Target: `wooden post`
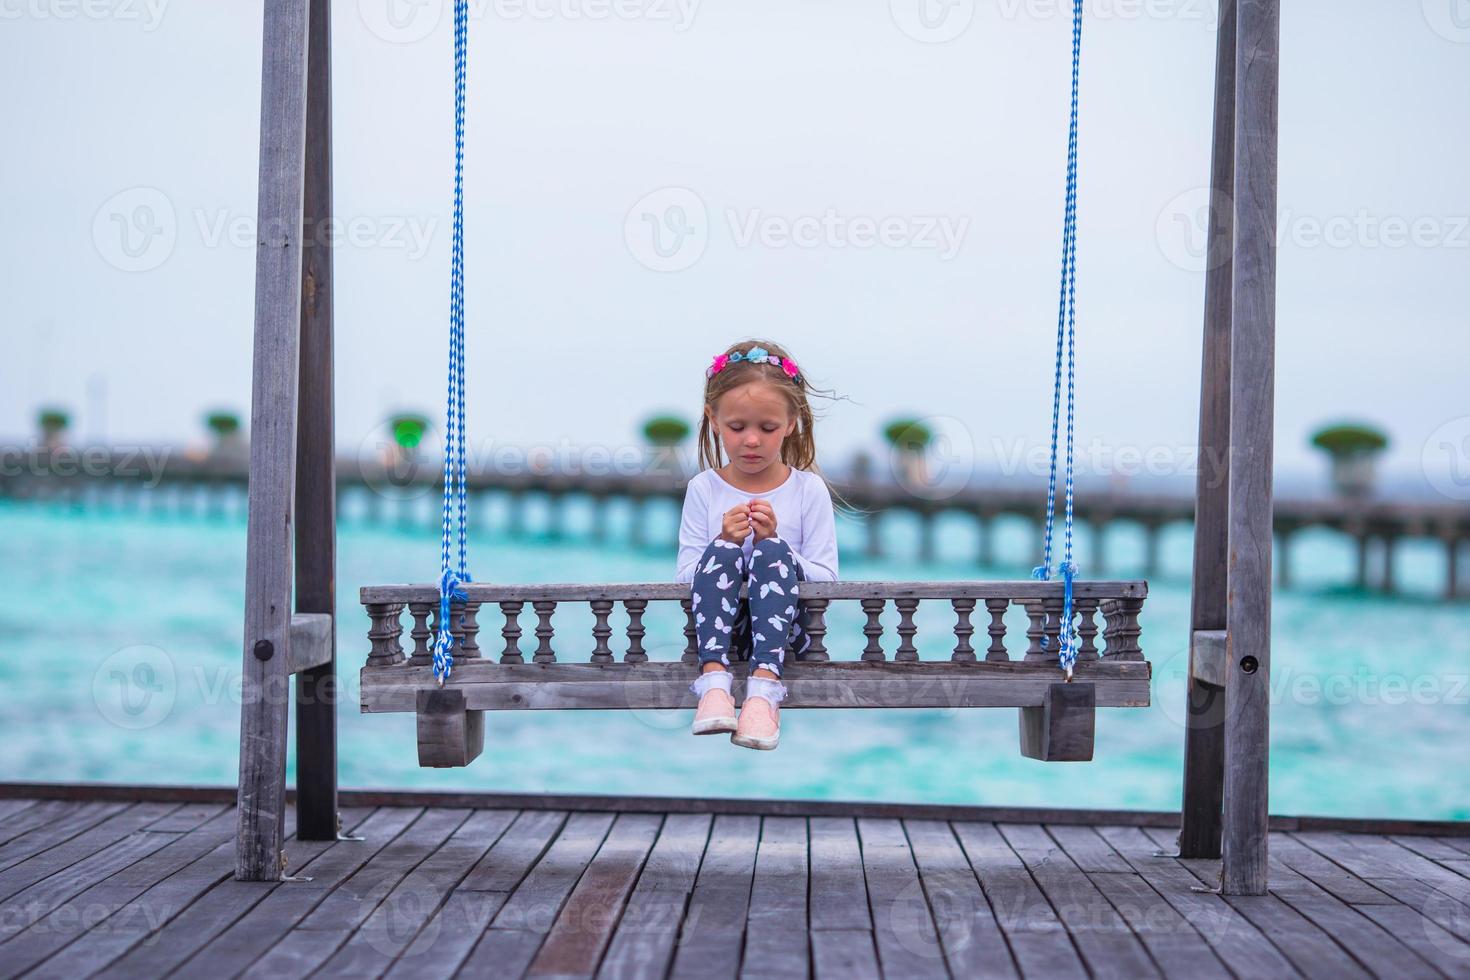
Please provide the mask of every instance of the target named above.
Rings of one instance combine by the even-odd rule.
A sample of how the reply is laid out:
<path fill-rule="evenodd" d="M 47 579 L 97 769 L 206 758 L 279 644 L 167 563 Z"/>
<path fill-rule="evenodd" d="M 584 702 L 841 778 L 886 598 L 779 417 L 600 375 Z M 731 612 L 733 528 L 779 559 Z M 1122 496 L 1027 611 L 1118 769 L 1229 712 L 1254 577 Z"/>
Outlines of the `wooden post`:
<path fill-rule="evenodd" d="M 1234 179 L 1236 0 L 1220 0 L 1212 161 L 1210 225 L 1207 244 L 1207 268 L 1199 432 L 1199 471 L 1197 475 L 1191 631 L 1222 631 L 1226 628 L 1229 485 L 1230 432 L 1232 268 L 1234 241 L 1233 218 L 1229 205 Z M 1219 858 L 1224 774 L 1224 692 L 1198 683 L 1192 661 L 1188 683 L 1185 741 L 1185 766 L 1179 847 L 1181 858 Z"/>
<path fill-rule="evenodd" d="M 1225 713 L 1226 756 L 1222 856 L 1222 891 L 1230 895 L 1265 895 L 1268 882 L 1268 772 L 1273 522 L 1273 464 L 1279 57 L 1279 0 L 1237 0 L 1233 298 L 1232 306 L 1230 503 L 1227 628 L 1230 664 Z"/>
<path fill-rule="evenodd" d="M 292 591 L 292 515 L 295 481 L 297 404 L 301 303 L 301 258 L 305 155 L 308 0 L 266 0 L 264 18 L 251 435 L 236 870 L 239 880 L 279 880 L 283 873 L 284 803 L 288 704 L 289 637 Z"/>
<path fill-rule="evenodd" d="M 329 225 L 332 218 L 330 43 L 330 0 L 310 0 L 308 57 L 301 302 L 301 331 L 295 497 L 296 517 L 295 559 L 297 612 L 335 615 L 336 501 L 334 430 L 333 323 L 333 267 Z M 297 837 L 302 840 L 335 840 L 337 836 L 337 784 L 335 622 L 332 618 L 329 645 L 333 659 L 296 675 Z"/>

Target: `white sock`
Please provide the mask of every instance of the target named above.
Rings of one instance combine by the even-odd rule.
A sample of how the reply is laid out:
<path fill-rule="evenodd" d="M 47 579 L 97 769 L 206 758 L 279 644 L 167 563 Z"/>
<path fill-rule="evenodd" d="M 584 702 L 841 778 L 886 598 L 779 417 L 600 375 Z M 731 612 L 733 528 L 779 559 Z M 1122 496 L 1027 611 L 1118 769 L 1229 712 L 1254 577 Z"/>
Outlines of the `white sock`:
<path fill-rule="evenodd" d="M 786 696 L 788 692 L 778 679 L 751 676 L 747 679 L 745 694 L 747 699 L 754 696 L 767 699 L 773 706 L 778 705 Z"/>
<path fill-rule="evenodd" d="M 690 692 L 701 698 L 710 689 L 717 688 L 731 694 L 732 676 L 728 670 L 704 671 L 689 686 Z"/>

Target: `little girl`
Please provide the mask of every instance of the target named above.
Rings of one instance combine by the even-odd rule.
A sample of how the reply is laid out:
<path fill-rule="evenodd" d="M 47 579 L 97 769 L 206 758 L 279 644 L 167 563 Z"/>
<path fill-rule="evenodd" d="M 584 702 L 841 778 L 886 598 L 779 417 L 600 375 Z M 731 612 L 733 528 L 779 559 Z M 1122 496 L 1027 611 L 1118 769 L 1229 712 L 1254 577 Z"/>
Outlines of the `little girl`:
<path fill-rule="evenodd" d="M 800 657 L 809 642 L 800 627 L 799 581 L 828 582 L 837 580 L 838 561 L 831 493 L 814 465 L 813 418 L 807 396 L 810 386 L 795 362 L 776 343 L 746 341 L 715 357 L 708 370 L 699 436 L 700 472 L 689 481 L 682 513 L 676 582 L 691 584 L 701 672 L 689 689 L 700 698 L 691 730 L 696 735 L 731 732 L 734 744 L 755 749 L 775 749 L 779 740 L 778 705 L 788 692 L 778 679 L 788 643 Z M 729 668 L 731 652 L 750 660 L 751 669 L 737 724 Z M 742 581 L 747 587 L 748 599 L 739 598 Z"/>

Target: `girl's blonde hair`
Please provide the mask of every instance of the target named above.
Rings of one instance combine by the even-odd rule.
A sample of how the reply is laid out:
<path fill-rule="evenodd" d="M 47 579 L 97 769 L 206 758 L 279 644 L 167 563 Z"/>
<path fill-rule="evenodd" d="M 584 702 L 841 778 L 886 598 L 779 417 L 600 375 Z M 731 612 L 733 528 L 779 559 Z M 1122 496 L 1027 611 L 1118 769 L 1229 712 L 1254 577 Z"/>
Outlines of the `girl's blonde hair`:
<path fill-rule="evenodd" d="M 809 396 L 832 397 L 832 391 L 813 386 L 804 367 L 796 377 L 789 376 L 780 366 L 741 360 L 732 362 L 707 379 L 698 435 L 700 469 L 717 468 L 724 464 L 721 442 L 711 423 L 710 416 L 721 397 L 732 390 L 752 381 L 766 382 L 782 394 L 796 423 L 792 433 L 784 439 L 780 450 L 781 460 L 794 468 L 810 471 L 829 484 L 829 491 L 840 501 L 839 508 L 851 507 L 832 488 L 815 461 L 814 418 Z M 747 352 L 758 347 L 779 358 L 795 360 L 784 347 L 770 340 L 749 339 L 732 345 L 725 350 L 726 356 Z"/>

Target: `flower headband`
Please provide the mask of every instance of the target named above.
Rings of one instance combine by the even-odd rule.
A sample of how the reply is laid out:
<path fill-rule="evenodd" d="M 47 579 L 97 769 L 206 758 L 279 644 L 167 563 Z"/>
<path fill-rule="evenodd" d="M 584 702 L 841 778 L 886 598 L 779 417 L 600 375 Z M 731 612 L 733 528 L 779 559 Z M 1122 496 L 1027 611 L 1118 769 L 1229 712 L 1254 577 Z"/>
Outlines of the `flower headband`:
<path fill-rule="evenodd" d="M 733 363 L 743 361 L 754 363 L 766 363 L 781 367 L 786 375 L 799 383 L 801 379 L 799 367 L 794 360 L 771 354 L 764 348 L 757 346 L 748 351 L 716 355 L 705 373 L 708 380 Z"/>

